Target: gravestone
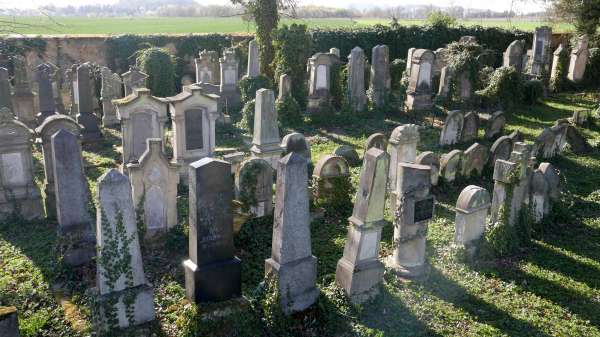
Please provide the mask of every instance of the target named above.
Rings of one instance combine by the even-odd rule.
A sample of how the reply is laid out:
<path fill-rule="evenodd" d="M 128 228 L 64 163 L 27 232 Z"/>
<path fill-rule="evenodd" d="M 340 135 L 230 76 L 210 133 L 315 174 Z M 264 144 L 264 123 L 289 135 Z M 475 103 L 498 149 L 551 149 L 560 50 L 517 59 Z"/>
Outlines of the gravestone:
<path fill-rule="evenodd" d="M 220 83 L 220 73 L 218 59 L 218 53 L 215 51 L 210 51 L 204 50 L 199 52 L 199 58 L 195 58 L 196 74 L 196 82 L 199 83 L 201 82 L 216 85 Z"/>
<path fill-rule="evenodd" d="M 407 96 L 405 104 L 408 111 L 428 111 L 433 107 L 432 98 L 432 69 L 435 56 L 430 50 L 424 49 L 418 49 L 413 52 L 410 72 L 409 83 L 407 90 Z"/>
<path fill-rule="evenodd" d="M 79 123 L 83 128 L 81 132 L 82 136 L 82 141 L 85 143 L 92 143 L 99 142 L 103 137 L 98 125 L 98 118 L 94 113 L 92 92 L 89 66 L 86 64 L 82 64 L 77 69 L 77 78 L 78 106 L 77 123 Z"/>
<path fill-rule="evenodd" d="M 300 133 L 294 132 L 284 136 L 281 143 L 281 147 L 283 151 L 283 156 L 293 152 L 302 155 L 310 164 L 311 158 L 311 150 L 310 145 L 306 138 Z"/>
<path fill-rule="evenodd" d="M 339 58 L 341 54 L 340 51 L 340 49 L 338 48 L 332 47 L 334 48 L 330 48 L 329 53 L 335 55 Z"/>
<path fill-rule="evenodd" d="M 492 145 L 490 149 L 490 165 L 495 168 L 495 162 L 499 159 L 508 160 L 512 151 L 513 146 L 513 142 L 510 137 L 506 136 L 502 136 L 497 139 Z"/>
<path fill-rule="evenodd" d="M 452 70 L 449 66 L 444 66 L 441 70 L 439 85 L 437 95 L 441 97 L 448 97 L 450 89 L 451 81 L 453 75 L 453 71 Z"/>
<path fill-rule="evenodd" d="M 381 133 L 374 133 L 367 138 L 365 145 L 365 150 L 364 155 L 367 151 L 372 148 L 376 148 L 381 150 L 387 153 L 388 141 L 385 135 Z"/>
<path fill-rule="evenodd" d="M 386 223 L 384 219 L 385 200 L 389 161 L 389 154 L 377 148 L 372 148 L 366 151 L 360 177 L 359 186 L 355 201 L 352 215 L 349 220 L 348 232 L 343 257 L 338 261 L 336 271 L 336 283 L 345 290 L 346 294 L 355 302 L 361 303 L 367 300 L 377 292 L 377 286 L 382 280 L 385 268 L 379 259 L 379 252 L 382 228 Z"/>
<path fill-rule="evenodd" d="M 9 74 L 7 68 L 0 67 L 0 108 L 6 107 L 12 111 L 13 110 L 11 92 L 11 87 L 9 79 Z"/>
<path fill-rule="evenodd" d="M 45 175 L 44 188 L 46 212 L 49 218 L 53 218 L 56 214 L 56 198 L 54 177 L 54 173 L 53 169 L 55 165 L 53 162 L 53 155 L 51 143 L 51 137 L 62 129 L 67 131 L 73 134 L 80 139 L 82 127 L 70 117 L 63 115 L 54 115 L 45 119 L 45 121 L 35 130 L 41 139 L 43 156 L 44 158 L 44 171 Z"/>
<path fill-rule="evenodd" d="M 256 39 L 249 41 L 248 48 L 248 58 L 247 73 L 247 77 L 252 79 L 258 77 L 260 74 L 260 63 L 259 48 L 258 43 Z"/>
<path fill-rule="evenodd" d="M 456 204 L 455 231 L 455 235 L 454 242 L 459 245 L 463 246 L 469 251 L 474 253 L 473 245 L 477 243 L 483 236 L 486 229 L 488 212 L 491 205 L 491 198 L 489 192 L 484 188 L 473 185 L 470 185 L 462 190 Z"/>
<path fill-rule="evenodd" d="M 419 154 L 414 162 L 419 165 L 429 166 L 431 175 L 431 186 L 437 186 L 439 178 L 440 168 L 440 164 L 438 156 L 434 152 L 426 151 Z"/>
<path fill-rule="evenodd" d="M 468 72 L 463 72 L 458 76 L 459 82 L 460 98 L 461 102 L 469 102 L 473 94 L 472 84 Z"/>
<path fill-rule="evenodd" d="M 505 219 L 509 220 L 509 216 L 512 212 L 511 207 L 511 196 L 507 195 L 512 191 L 518 182 L 517 174 L 518 164 L 506 160 L 498 159 L 495 163 L 493 176 L 494 182 L 494 187 L 490 212 L 490 220 L 492 224 L 496 223 Z"/>
<path fill-rule="evenodd" d="M 556 153 L 557 149 L 556 148 L 555 135 L 550 128 L 545 128 L 536 139 L 536 142 L 535 142 L 537 150 L 537 154 L 541 156 L 544 159 L 549 159 L 553 157 Z"/>
<path fill-rule="evenodd" d="M 316 114 L 322 112 L 323 109 L 329 109 L 331 102 L 331 97 L 330 93 L 331 85 L 331 72 L 334 65 L 340 63 L 339 57 L 333 54 L 327 53 L 315 53 L 308 61 L 307 67 L 309 72 L 309 81 L 308 102 L 307 111 L 312 114 Z"/>
<path fill-rule="evenodd" d="M 558 171 L 552 164 L 544 162 L 540 164 L 538 168 L 544 175 L 548 183 L 549 189 L 549 195 L 552 202 L 560 201 L 561 190 L 560 192 L 560 175 Z"/>
<path fill-rule="evenodd" d="M 438 49 L 434 51 L 435 57 L 434 65 L 432 71 L 433 77 L 439 78 L 441 75 L 442 69 L 447 66 L 448 60 L 447 61 L 448 55 L 448 50 L 444 48 L 438 48 Z"/>
<path fill-rule="evenodd" d="M 274 171 L 270 164 L 262 159 L 254 158 L 250 158 L 242 163 L 235 176 L 235 183 L 236 199 L 244 204 L 243 208 L 255 216 L 260 217 L 272 215 L 273 207 L 273 183 Z"/>
<path fill-rule="evenodd" d="M 501 135 L 504 129 L 506 123 L 506 119 L 503 111 L 497 111 L 490 115 L 484 115 L 483 118 L 485 121 L 486 128 L 484 137 L 489 140 L 493 139 Z"/>
<path fill-rule="evenodd" d="M 254 127 L 251 151 L 253 157 L 260 158 L 268 162 L 273 168 L 277 168 L 277 163 L 282 154 L 282 150 L 280 146 L 281 139 L 279 133 L 277 112 L 275 108 L 275 100 L 273 91 L 269 89 L 261 89 L 256 92 L 256 98 L 254 120 Z"/>
<path fill-rule="evenodd" d="M 389 201 L 391 209 L 395 209 L 396 205 L 396 196 L 393 189 L 396 185 L 396 179 L 398 164 L 401 163 L 414 163 L 416 159 L 417 146 L 419 141 L 419 130 L 417 125 L 413 124 L 405 124 L 395 128 L 392 133 L 389 140 L 390 157 L 389 178 L 389 185 L 392 190 L 389 197 Z"/>
<path fill-rule="evenodd" d="M 60 128 L 51 138 L 52 157 L 54 188 L 56 200 L 56 213 L 59 226 L 58 231 L 62 238 L 60 242 L 69 242 L 63 254 L 64 261 L 70 265 L 77 266 L 91 261 L 95 253 L 95 244 L 93 219 L 89 212 L 90 196 L 84 170 L 81 146 L 79 136 Z"/>
<path fill-rule="evenodd" d="M 345 206 L 350 202 L 349 189 L 351 187 L 350 180 L 350 168 L 347 161 L 343 157 L 334 155 L 326 155 L 318 161 L 313 172 L 313 192 L 315 202 L 321 206 L 329 205 L 334 207 L 341 206 Z"/>
<path fill-rule="evenodd" d="M 15 119 L 11 111 L 4 106 L 0 111 L 0 219 L 5 219 L 15 214 L 19 215 L 28 220 L 39 219 L 44 216 L 40 192 L 34 181 L 32 146 L 34 134 L 25 124 Z"/>
<path fill-rule="evenodd" d="M 540 223 L 550 212 L 551 205 L 550 204 L 550 189 L 549 184 L 544 174 L 541 170 L 537 169 L 533 172 L 531 179 L 531 188 L 530 203 L 532 206 L 532 210 L 533 216 L 535 223 Z"/>
<path fill-rule="evenodd" d="M 125 97 L 130 95 L 134 93 L 137 89 L 146 88 L 146 82 L 148 75 L 142 72 L 136 67 L 130 67 L 129 71 L 125 73 L 121 74 L 122 81 L 124 88 L 124 93 Z"/>
<path fill-rule="evenodd" d="M 173 161 L 179 165 L 179 170 L 180 180 L 184 185 L 188 185 L 188 166 L 193 162 L 213 155 L 216 144 L 215 137 L 215 128 L 216 122 L 220 116 L 219 107 L 219 96 L 208 93 L 197 85 L 184 86 L 181 93 L 175 96 L 166 98 L 166 100 L 169 104 L 169 109 L 173 125 Z"/>
<path fill-rule="evenodd" d="M 55 109 L 58 114 L 66 114 L 66 110 L 64 104 L 62 96 L 61 91 L 63 87 L 63 77 L 62 70 L 56 65 L 50 62 L 46 63 L 51 67 L 51 71 L 50 78 L 52 83 L 53 93 L 53 97 L 55 104 Z"/>
<path fill-rule="evenodd" d="M 364 51 L 359 47 L 354 47 L 348 57 L 348 77 L 347 82 L 348 90 L 347 94 L 349 103 L 353 112 L 360 112 L 365 109 L 367 101 L 365 86 L 365 60 L 366 60 Z"/>
<path fill-rule="evenodd" d="M 562 153 L 568 144 L 567 139 L 567 134 L 569 123 L 565 120 L 557 120 L 554 125 L 549 129 L 554 135 L 554 143 L 555 153 Z"/>
<path fill-rule="evenodd" d="M 581 134 L 576 127 L 572 125 L 568 125 L 566 132 L 566 141 L 571 149 L 575 154 L 580 154 L 587 153 L 593 150 L 593 147 L 589 144 L 584 135 Z"/>
<path fill-rule="evenodd" d="M 464 115 L 464 119 L 462 131 L 461 136 L 461 142 L 466 143 L 470 142 L 478 138 L 479 126 L 480 122 L 478 112 L 472 111 Z"/>
<path fill-rule="evenodd" d="M 18 316 L 17 308 L 13 306 L 9 307 L 0 306 L 0 332 L 2 332 L 2 337 L 19 337 L 21 336 L 19 331 Z"/>
<path fill-rule="evenodd" d="M 518 142 L 523 142 L 524 140 L 524 135 L 519 130 L 515 130 L 509 135 L 508 136 L 512 141 L 513 143 Z"/>
<path fill-rule="evenodd" d="M 77 69 L 79 66 L 78 62 L 70 66 L 66 71 L 65 74 L 67 85 L 69 87 L 70 101 L 70 105 L 68 115 L 75 118 L 78 112 L 78 101 L 77 78 Z"/>
<path fill-rule="evenodd" d="M 567 53 L 567 50 L 563 44 L 561 43 L 553 53 L 552 65 L 550 77 L 552 83 L 560 80 L 556 77 L 560 75 L 558 72 L 561 65 L 561 60 L 563 56 Z M 564 76 L 564 74 L 560 74 L 563 76 Z M 557 89 L 561 89 L 559 88 L 554 88 Z"/>
<path fill-rule="evenodd" d="M 588 43 L 588 36 L 584 34 L 578 38 L 575 47 L 571 51 L 567 77 L 571 81 L 577 83 L 581 82 L 583 79 L 588 61 L 589 56 Z"/>
<path fill-rule="evenodd" d="M 238 171 L 243 161 L 245 160 L 245 156 L 244 152 L 236 152 L 228 154 L 227 154 L 223 156 L 223 160 L 231 164 L 231 175 L 235 175 Z"/>
<path fill-rule="evenodd" d="M 112 100 L 122 98 L 122 82 L 120 77 L 118 74 L 114 73 L 107 67 L 101 67 L 101 77 L 102 83 L 101 92 L 102 110 L 103 112 L 102 123 L 104 127 L 111 127 L 119 124 L 115 106 L 113 105 Z"/>
<path fill-rule="evenodd" d="M 279 79 L 278 101 L 279 101 L 283 102 L 289 96 L 291 96 L 292 84 L 291 80 L 292 80 L 290 75 L 286 74 L 282 74 Z"/>
<path fill-rule="evenodd" d="M 32 128 L 36 126 L 37 124 L 35 104 L 35 94 L 32 92 L 27 70 L 27 62 L 25 58 L 21 56 L 13 56 L 14 79 L 13 82 L 14 86 L 13 99 L 13 109 L 18 120 L 23 123 Z"/>
<path fill-rule="evenodd" d="M 592 111 L 588 109 L 578 109 L 573 112 L 573 115 L 571 119 L 571 120 L 575 125 L 584 127 L 588 126 L 592 123 L 593 119 Z"/>
<path fill-rule="evenodd" d="M 376 107 L 382 107 L 385 103 L 385 98 L 391 89 L 391 79 L 389 67 L 389 47 L 386 45 L 377 45 L 372 48 L 371 69 L 370 82 L 371 100 Z"/>
<path fill-rule="evenodd" d="M 412 68 L 412 64 L 413 54 L 416 49 L 417 48 L 409 48 L 408 51 L 406 61 L 406 68 L 405 70 L 408 76 L 412 75 L 410 73 Z"/>
<path fill-rule="evenodd" d="M 552 37 L 552 28 L 543 26 L 536 28 L 533 41 L 532 60 L 531 73 L 537 76 L 541 76 L 544 72 L 547 73 L 550 71 L 549 66 L 549 58 L 550 48 Z"/>
<path fill-rule="evenodd" d="M 478 143 L 473 143 L 468 149 L 464 151 L 463 157 L 461 163 L 462 167 L 461 170 L 461 175 L 467 178 L 474 174 L 478 176 L 481 176 L 485 167 L 487 164 L 490 151 L 487 147 Z"/>
<path fill-rule="evenodd" d="M 454 111 L 449 111 L 445 121 L 444 126 L 441 133 L 439 142 L 440 146 L 446 146 L 455 144 L 460 142 L 462 137 L 462 133 L 464 124 L 464 118 L 463 113 L 459 110 L 452 110 Z"/>
<path fill-rule="evenodd" d="M 237 85 L 239 78 L 239 61 L 234 48 L 225 48 L 223 51 L 223 56 L 219 59 L 220 71 L 220 94 L 221 98 L 224 102 L 227 111 L 235 110 L 235 108 L 240 106 L 241 102 L 241 98 L 239 89 Z"/>
<path fill-rule="evenodd" d="M 402 277 L 417 277 L 425 271 L 425 257 L 426 239 L 429 221 L 433 218 L 435 198 L 430 192 L 430 170 L 428 166 L 405 163 L 399 163 L 396 190 L 399 202 L 394 211 L 394 252 L 386 261 L 387 266 Z"/>
<path fill-rule="evenodd" d="M 117 110 L 117 115 L 121 123 L 123 151 L 123 157 L 124 173 L 126 164 L 137 162 L 141 156 L 147 149 L 147 139 L 152 138 L 164 139 L 165 129 L 165 124 L 168 120 L 167 113 L 167 104 L 165 100 L 157 98 L 151 95 L 149 89 L 136 89 L 132 94 L 120 99 L 112 101 Z"/>
<path fill-rule="evenodd" d="M 268 277 L 275 277 L 278 281 L 278 289 L 281 309 L 287 314 L 305 310 L 313 304 L 319 295 L 319 291 L 316 287 L 317 258 L 312 255 L 310 228 L 309 201 L 307 181 L 307 167 L 306 160 L 301 156 L 295 153 L 291 153 L 281 159 L 278 164 L 277 174 L 276 201 L 275 206 L 271 257 L 265 261 L 265 272 Z"/>
<path fill-rule="evenodd" d="M 235 250 L 233 239 L 233 219 L 231 205 L 233 197 L 233 184 L 230 172 L 230 164 L 224 161 L 211 158 L 204 158 L 189 165 L 189 187 L 189 215 L 190 234 L 189 239 L 189 259 L 184 262 L 186 290 L 188 300 L 195 303 L 223 301 L 241 296 L 241 261 L 234 254 Z"/>
<path fill-rule="evenodd" d="M 461 163 L 463 159 L 463 151 L 455 149 L 448 153 L 444 154 L 440 157 L 440 177 L 442 177 L 444 181 L 449 183 L 454 181 L 461 172 Z"/>
<path fill-rule="evenodd" d="M 105 330 L 113 330 L 113 324 L 121 328 L 137 325 L 154 320 L 155 316 L 152 287 L 147 280 L 145 276 L 136 223 L 136 218 L 129 179 L 114 168 L 98 178 L 97 197 L 98 202 L 96 227 L 97 237 L 97 286 L 99 314 L 98 320 Z"/>
<path fill-rule="evenodd" d="M 515 40 L 508 46 L 503 55 L 503 66 L 508 67 L 513 66 L 518 72 L 522 72 L 523 68 L 523 55 L 525 47 L 524 46 L 524 41 L 520 40 Z"/>
<path fill-rule="evenodd" d="M 333 152 L 334 155 L 342 157 L 352 166 L 355 166 L 360 165 L 361 162 L 358 153 L 354 147 L 350 145 L 343 145 L 336 147 Z"/>
<path fill-rule="evenodd" d="M 39 108 L 39 112 L 37 116 L 38 122 L 40 125 L 48 117 L 57 113 L 56 111 L 53 90 L 51 76 L 53 69 L 49 64 L 43 63 L 36 67 L 35 72 L 36 80 L 38 84 L 38 92 Z"/>
<path fill-rule="evenodd" d="M 147 149 L 140 158 L 138 163 L 131 163 L 127 164 L 127 168 L 131 182 L 133 201 L 138 212 L 138 216 L 142 216 L 148 236 L 167 231 L 178 224 L 177 191 L 177 186 L 179 182 L 179 177 L 178 172 L 179 168 L 177 164 L 170 163 L 163 151 L 162 139 L 153 139 L 151 138 L 147 140 Z"/>

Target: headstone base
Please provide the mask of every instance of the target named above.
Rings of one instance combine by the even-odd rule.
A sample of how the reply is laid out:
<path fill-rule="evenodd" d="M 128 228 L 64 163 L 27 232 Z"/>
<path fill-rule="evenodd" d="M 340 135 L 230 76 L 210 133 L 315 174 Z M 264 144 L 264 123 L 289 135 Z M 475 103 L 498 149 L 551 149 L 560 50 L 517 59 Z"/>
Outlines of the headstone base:
<path fill-rule="evenodd" d="M 273 144 L 253 145 L 250 150 L 253 157 L 257 158 L 262 159 L 269 163 L 274 170 L 276 170 L 278 162 L 282 155 L 283 151 L 279 143 L 275 143 Z"/>
<path fill-rule="evenodd" d="M 288 315 L 293 313 L 302 311 L 314 304 L 319 295 L 319 290 L 315 287 L 317 270 L 317 259 L 313 255 L 305 258 L 282 265 L 271 258 L 265 261 L 265 272 L 268 277 L 277 277 L 279 282 L 280 304 L 283 312 Z"/>
<path fill-rule="evenodd" d="M 207 265 L 199 266 L 189 259 L 184 261 L 186 292 L 188 300 L 196 303 L 209 302 L 217 302 L 235 298 L 241 296 L 241 260 L 236 257 L 230 260 L 222 261 Z"/>
<path fill-rule="evenodd" d="M 117 119 L 116 115 L 112 115 L 104 114 L 102 118 L 102 123 L 103 127 L 113 127 L 118 126 L 120 125 L 120 121 Z"/>
<path fill-rule="evenodd" d="M 83 226 L 74 226 L 67 228 L 59 228 L 59 234 L 61 238 L 63 262 L 71 266 L 79 266 L 90 262 L 96 254 L 95 238 L 90 224 Z"/>
<path fill-rule="evenodd" d="M 307 112 L 310 114 L 317 114 L 321 113 L 321 107 L 329 105 L 329 98 L 325 97 L 320 97 L 316 96 L 318 97 L 309 97 L 307 103 Z"/>
<path fill-rule="evenodd" d="M 393 256 L 390 256 L 385 262 L 386 267 L 390 269 L 397 275 L 402 278 L 410 279 L 421 278 L 427 275 L 430 268 L 427 264 L 420 265 L 416 266 L 403 266 L 398 264 L 394 261 Z"/>
<path fill-rule="evenodd" d="M 130 326 L 139 325 L 151 321 L 155 319 L 155 315 L 153 299 L 153 288 L 149 285 L 142 285 L 135 287 L 126 289 L 122 291 L 114 292 L 103 295 L 99 295 L 97 301 L 99 312 L 98 322 L 100 329 L 105 330 L 111 329 L 110 325 L 108 321 L 111 317 L 117 319 L 119 328 L 126 328 Z M 133 297 L 131 311 L 133 315 L 131 323 L 127 316 L 127 307 L 125 302 L 129 302 Z M 111 303 L 117 303 L 112 306 Z M 110 314 L 107 310 L 111 310 Z"/>
<path fill-rule="evenodd" d="M 0 307 L 0 332 L 2 337 L 20 337 L 20 333 L 18 327 L 18 322 L 17 309 L 14 307 Z"/>
<path fill-rule="evenodd" d="M 378 286 L 382 279 L 385 269 L 383 264 L 379 260 L 375 260 L 355 265 L 343 258 L 338 261 L 336 272 L 336 280 L 339 286 L 343 288 L 349 296 L 354 304 L 364 303 L 378 294 Z"/>
<path fill-rule="evenodd" d="M 27 199 L 21 198 L 14 200 L 2 200 L 5 198 L 0 198 L 0 219 L 4 219 L 11 216 L 15 211 L 26 220 L 42 219 L 45 215 L 41 197 L 38 192 L 33 190 L 29 191 Z"/>
<path fill-rule="evenodd" d="M 406 103 L 405 101 L 406 110 L 409 111 L 414 112 L 429 111 L 433 108 L 433 104 L 431 99 L 431 95 L 427 94 L 407 93 Z"/>

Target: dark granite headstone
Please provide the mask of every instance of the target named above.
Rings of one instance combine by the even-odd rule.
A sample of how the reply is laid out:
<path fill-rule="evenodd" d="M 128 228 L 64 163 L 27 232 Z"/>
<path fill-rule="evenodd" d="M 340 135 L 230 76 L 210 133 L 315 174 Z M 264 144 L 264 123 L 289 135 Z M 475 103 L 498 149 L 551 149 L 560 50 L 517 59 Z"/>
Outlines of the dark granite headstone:
<path fill-rule="evenodd" d="M 185 122 L 186 150 L 195 150 L 204 148 L 203 135 L 203 117 L 204 111 L 200 109 L 191 109 L 185 111 Z"/>
<path fill-rule="evenodd" d="M 93 103 L 91 95 L 91 87 L 90 70 L 87 64 L 83 64 L 77 68 L 77 76 L 78 106 L 79 112 L 77 116 L 77 122 L 83 126 L 82 137 L 83 135 L 83 142 L 90 143 L 96 142 L 100 140 L 102 136 L 99 126 L 98 118 L 93 114 Z"/>
<path fill-rule="evenodd" d="M 53 92 L 51 77 L 53 70 L 49 64 L 43 63 L 36 67 L 35 76 L 38 83 L 38 90 L 39 108 L 38 121 L 40 124 L 48 117 L 54 114 L 56 114 L 56 110 Z"/>
<path fill-rule="evenodd" d="M 11 94 L 9 79 L 9 74 L 7 68 L 0 67 L 0 108 L 5 107 L 10 108 L 8 109 L 13 110 Z"/>

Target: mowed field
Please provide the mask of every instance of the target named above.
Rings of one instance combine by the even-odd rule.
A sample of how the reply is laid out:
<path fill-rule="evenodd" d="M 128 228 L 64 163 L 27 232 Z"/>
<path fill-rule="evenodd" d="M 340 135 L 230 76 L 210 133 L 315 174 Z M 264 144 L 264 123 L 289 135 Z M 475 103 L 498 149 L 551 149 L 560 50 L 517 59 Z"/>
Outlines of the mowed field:
<path fill-rule="evenodd" d="M 167 17 L 42 17 L 0 17 L 2 23 L 10 22 L 15 27 L 14 31 L 20 34 L 126 34 L 176 34 L 199 33 L 253 33 L 255 26 L 239 17 L 213 17 L 189 18 Z M 514 28 L 527 31 L 531 31 L 540 26 L 545 25 L 551 26 L 555 32 L 563 32 L 572 30 L 572 26 L 565 23 L 556 23 L 518 19 L 510 21 L 503 19 L 482 19 L 480 20 L 462 20 L 458 23 L 467 26 L 477 25 L 486 26 L 494 26 L 510 29 Z M 294 22 L 306 24 L 310 27 L 326 28 L 331 27 L 361 27 L 378 24 L 389 25 L 389 19 L 344 19 L 333 18 L 329 19 L 285 19 L 282 23 L 290 23 Z M 401 20 L 400 23 L 404 25 L 419 25 L 424 24 L 425 20 Z"/>

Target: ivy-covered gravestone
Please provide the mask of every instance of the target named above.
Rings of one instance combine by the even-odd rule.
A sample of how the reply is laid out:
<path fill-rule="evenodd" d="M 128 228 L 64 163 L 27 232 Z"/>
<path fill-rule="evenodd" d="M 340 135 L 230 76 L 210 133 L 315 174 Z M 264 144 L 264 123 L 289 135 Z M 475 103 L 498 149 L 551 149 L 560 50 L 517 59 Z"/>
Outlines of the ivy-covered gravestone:
<path fill-rule="evenodd" d="M 242 163 L 240 169 L 236 172 L 235 183 L 236 196 L 237 200 L 243 203 L 243 209 L 249 211 L 255 216 L 260 217 L 271 215 L 273 208 L 273 181 L 274 171 L 270 164 L 264 160 L 256 158 L 251 158 Z"/>

